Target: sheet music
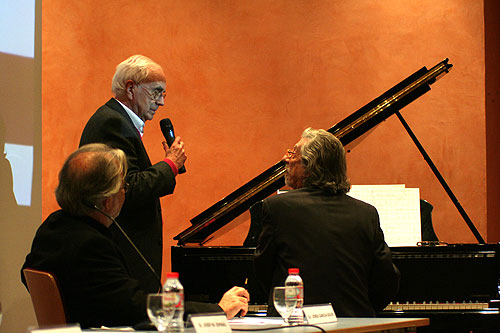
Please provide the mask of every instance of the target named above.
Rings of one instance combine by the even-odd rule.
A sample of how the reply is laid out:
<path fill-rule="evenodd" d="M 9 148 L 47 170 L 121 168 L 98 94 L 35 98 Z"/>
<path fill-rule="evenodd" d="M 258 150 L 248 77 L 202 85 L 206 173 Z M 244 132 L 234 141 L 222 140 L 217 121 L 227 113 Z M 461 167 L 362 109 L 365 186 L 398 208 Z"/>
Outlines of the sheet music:
<path fill-rule="evenodd" d="M 386 243 L 390 246 L 415 246 L 421 239 L 420 201 L 419 192 L 419 188 L 406 188 L 404 184 L 395 184 L 393 185 L 352 185 L 348 195 L 368 203 L 376 207 L 379 214 L 381 227 L 384 233 Z"/>

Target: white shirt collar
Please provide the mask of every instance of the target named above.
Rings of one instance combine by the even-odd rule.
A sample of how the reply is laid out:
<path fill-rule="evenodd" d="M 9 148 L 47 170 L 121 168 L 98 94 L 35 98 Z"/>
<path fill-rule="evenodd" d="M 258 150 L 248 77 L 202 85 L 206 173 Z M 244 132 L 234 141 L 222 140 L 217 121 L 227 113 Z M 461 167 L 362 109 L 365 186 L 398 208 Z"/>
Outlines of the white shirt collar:
<path fill-rule="evenodd" d="M 138 131 L 141 137 L 143 136 L 144 132 L 143 133 L 144 127 L 144 121 L 138 116 L 129 108 L 118 100 L 116 99 L 121 105 L 125 110 L 131 119 L 134 125 Z"/>

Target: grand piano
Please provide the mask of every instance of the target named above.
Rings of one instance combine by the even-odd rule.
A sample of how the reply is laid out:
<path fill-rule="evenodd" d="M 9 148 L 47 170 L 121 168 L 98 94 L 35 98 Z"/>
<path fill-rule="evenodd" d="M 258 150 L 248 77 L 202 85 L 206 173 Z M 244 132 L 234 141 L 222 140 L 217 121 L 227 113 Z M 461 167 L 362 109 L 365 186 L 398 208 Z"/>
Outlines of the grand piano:
<path fill-rule="evenodd" d="M 447 58 L 430 69 L 422 68 L 386 92 L 329 129 L 345 146 L 358 139 L 395 113 L 476 238 L 479 244 L 444 244 L 440 242 L 422 242 L 421 246 L 392 248 L 394 261 L 401 272 L 401 287 L 397 296 L 379 316 L 396 317 L 431 317 L 430 331 L 443 332 L 495 331 L 500 330 L 500 314 L 498 309 L 500 268 L 498 244 L 486 244 L 470 219 L 402 116 L 399 110 L 429 91 L 430 85 L 449 72 L 452 66 Z M 250 208 L 284 186 L 285 164 L 280 161 L 256 177 L 193 218 L 191 226 L 174 237 L 179 243 L 171 249 L 172 271 L 178 271 L 184 288 L 186 300 L 213 302 L 218 302 L 222 294 L 234 285 L 246 286 L 251 295 L 250 310 L 256 314 L 265 313 L 268 296 L 264 294 L 257 282 L 253 270 L 252 260 L 256 242 L 260 230 L 259 219 Z M 249 209 L 252 216 L 250 229 L 243 246 L 212 247 L 206 245 L 222 228 Z"/>

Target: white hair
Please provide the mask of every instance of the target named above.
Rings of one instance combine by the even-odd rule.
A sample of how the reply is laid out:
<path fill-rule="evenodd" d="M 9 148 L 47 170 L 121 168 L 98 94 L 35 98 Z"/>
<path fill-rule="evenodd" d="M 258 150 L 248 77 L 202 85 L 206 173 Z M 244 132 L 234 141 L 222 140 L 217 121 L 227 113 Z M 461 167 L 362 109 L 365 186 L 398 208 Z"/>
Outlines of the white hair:
<path fill-rule="evenodd" d="M 163 71 L 160 65 L 159 65 L 149 58 L 142 55 L 133 55 L 117 65 L 115 73 L 112 80 L 112 92 L 117 96 L 123 95 L 125 93 L 127 81 L 131 80 L 138 84 L 139 84 L 147 80 L 148 76 L 153 72 L 160 72 L 163 76 Z"/>

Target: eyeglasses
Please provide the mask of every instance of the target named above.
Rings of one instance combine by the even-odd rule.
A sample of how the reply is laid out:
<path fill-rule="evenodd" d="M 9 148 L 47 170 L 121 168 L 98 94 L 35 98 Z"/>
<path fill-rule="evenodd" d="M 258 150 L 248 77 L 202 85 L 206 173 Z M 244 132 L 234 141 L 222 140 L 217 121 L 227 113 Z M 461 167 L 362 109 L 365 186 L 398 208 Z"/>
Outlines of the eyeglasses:
<path fill-rule="evenodd" d="M 123 189 L 126 194 L 129 188 L 129 183 L 125 182 L 124 182 L 122 187 L 119 189 Z"/>
<path fill-rule="evenodd" d="M 159 101 L 162 97 L 163 99 L 166 97 L 166 93 L 165 91 L 155 90 L 152 92 L 151 92 L 146 88 L 143 86 L 139 84 L 140 87 L 144 89 L 144 90 L 153 101 Z"/>
<path fill-rule="evenodd" d="M 288 149 L 286 153 L 288 159 L 290 159 L 297 155 L 298 153 L 291 149 Z"/>

